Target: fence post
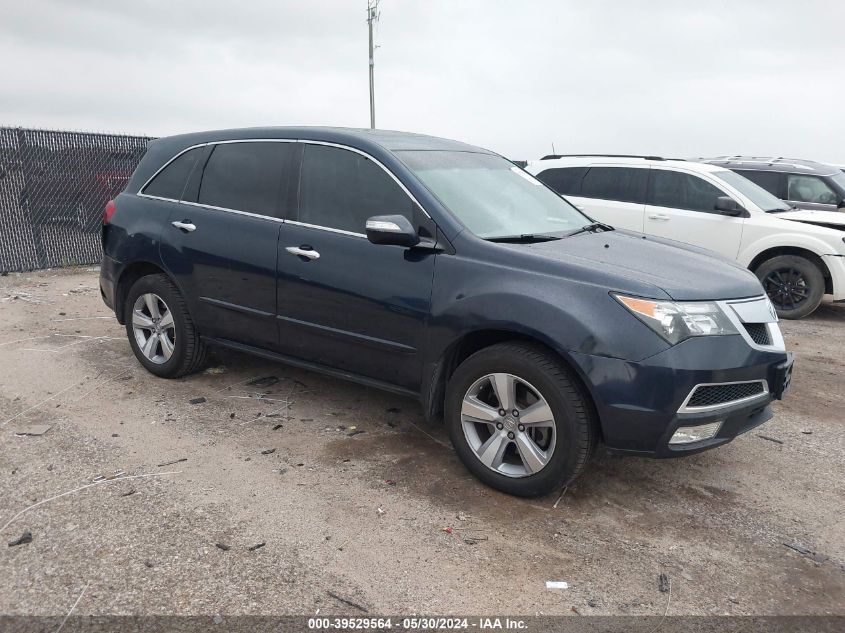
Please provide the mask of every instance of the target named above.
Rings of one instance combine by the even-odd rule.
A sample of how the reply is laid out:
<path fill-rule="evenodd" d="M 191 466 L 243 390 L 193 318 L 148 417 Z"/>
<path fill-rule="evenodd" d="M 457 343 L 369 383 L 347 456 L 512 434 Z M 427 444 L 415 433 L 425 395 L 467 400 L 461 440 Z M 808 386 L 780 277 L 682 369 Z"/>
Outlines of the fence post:
<path fill-rule="evenodd" d="M 33 238 L 33 242 L 38 262 L 38 268 L 45 268 L 47 264 L 47 258 L 42 235 L 41 225 L 33 222 L 33 211 L 31 207 L 30 193 L 29 189 L 30 185 L 31 161 L 29 155 L 28 146 L 24 129 L 18 128 L 16 131 L 18 149 L 24 186 L 21 197 L 20 204 L 25 215 L 29 220 L 31 226 Z"/>

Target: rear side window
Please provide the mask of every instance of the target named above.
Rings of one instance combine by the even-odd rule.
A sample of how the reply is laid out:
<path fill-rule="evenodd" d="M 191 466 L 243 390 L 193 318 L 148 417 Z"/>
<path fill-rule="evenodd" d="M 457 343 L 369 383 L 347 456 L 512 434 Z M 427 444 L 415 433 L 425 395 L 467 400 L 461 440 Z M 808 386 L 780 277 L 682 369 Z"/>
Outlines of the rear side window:
<path fill-rule="evenodd" d="M 580 195 L 581 183 L 582 179 L 587 171 L 587 167 L 569 167 L 565 168 L 554 168 L 543 171 L 536 175 L 537 179 L 543 182 L 560 195 L 571 195 L 576 196 Z"/>
<path fill-rule="evenodd" d="M 591 167 L 583 180 L 581 192 L 582 197 L 645 204 L 648 175 L 648 168 L 598 167 Z"/>
<path fill-rule="evenodd" d="M 770 193 L 779 198 L 781 197 L 781 189 L 780 185 L 782 174 L 778 172 L 766 171 L 740 170 L 732 170 L 740 175 L 750 180 Z"/>
<path fill-rule="evenodd" d="M 715 186 L 695 175 L 651 168 L 652 179 L 648 201 L 650 205 L 714 213 L 716 198 L 728 195 Z"/>
<path fill-rule="evenodd" d="M 382 168 L 366 157 L 354 152 L 334 147 L 308 144 L 305 149 L 301 168 L 299 222 L 364 234 L 366 219 L 377 215 L 402 214 L 413 222 L 413 202 L 399 186 Z"/>
<path fill-rule="evenodd" d="M 195 148 L 183 153 L 173 160 L 161 171 L 153 179 L 144 189 L 142 194 L 175 200 L 180 200 L 187 181 L 200 155 L 203 148 Z"/>
<path fill-rule="evenodd" d="M 271 142 L 236 142 L 216 145 L 205 167 L 199 189 L 198 202 L 206 205 L 276 217 L 283 215 L 290 173 L 290 163 L 295 149 L 293 143 Z"/>

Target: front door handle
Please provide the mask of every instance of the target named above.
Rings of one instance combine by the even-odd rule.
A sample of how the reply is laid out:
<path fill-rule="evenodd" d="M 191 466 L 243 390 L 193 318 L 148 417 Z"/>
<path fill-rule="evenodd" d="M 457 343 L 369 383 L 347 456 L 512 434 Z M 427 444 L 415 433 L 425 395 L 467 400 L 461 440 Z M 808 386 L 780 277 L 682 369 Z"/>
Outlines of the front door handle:
<path fill-rule="evenodd" d="M 289 253 L 293 255 L 300 256 L 306 258 L 310 260 L 314 260 L 319 259 L 320 255 L 318 252 L 310 248 L 306 248 L 293 246 L 288 246 L 285 250 Z"/>
<path fill-rule="evenodd" d="M 191 232 L 195 231 L 197 227 L 189 220 L 184 220 L 182 221 L 175 221 L 170 224 L 175 227 L 186 232 Z"/>
<path fill-rule="evenodd" d="M 650 214 L 648 217 L 653 220 L 658 221 L 669 221 L 670 219 L 671 218 L 667 215 L 663 214 Z"/>

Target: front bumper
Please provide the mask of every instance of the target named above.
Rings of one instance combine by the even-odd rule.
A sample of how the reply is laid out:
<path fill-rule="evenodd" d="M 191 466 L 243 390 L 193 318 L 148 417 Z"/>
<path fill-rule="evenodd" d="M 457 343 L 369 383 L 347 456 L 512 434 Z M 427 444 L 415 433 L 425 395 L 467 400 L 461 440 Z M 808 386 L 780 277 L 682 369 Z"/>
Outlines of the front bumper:
<path fill-rule="evenodd" d="M 638 362 L 575 353 L 570 356 L 578 366 L 593 396 L 601 423 L 603 439 L 607 448 L 614 452 L 664 458 L 687 455 L 720 446 L 772 418 L 770 403 L 775 399 L 782 398 L 791 378 L 792 358 L 787 352 L 757 350 L 750 347 L 740 335 L 691 338 L 661 353 Z M 754 381 L 765 380 L 768 392 L 752 399 L 705 410 L 679 412 L 690 394 L 698 385 Z M 670 439 L 679 427 L 696 426 L 721 420 L 721 425 L 715 437 L 689 444 L 669 444 Z"/>

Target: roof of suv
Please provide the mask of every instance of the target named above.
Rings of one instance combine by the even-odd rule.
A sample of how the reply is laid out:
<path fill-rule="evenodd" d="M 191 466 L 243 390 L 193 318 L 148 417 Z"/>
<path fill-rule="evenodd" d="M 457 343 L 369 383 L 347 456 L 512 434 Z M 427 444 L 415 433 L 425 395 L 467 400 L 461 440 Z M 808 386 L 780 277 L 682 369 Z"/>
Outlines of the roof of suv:
<path fill-rule="evenodd" d="M 567 155 L 548 155 L 537 161 L 529 161 L 530 165 L 539 170 L 555 167 L 584 167 L 590 165 L 627 165 L 675 167 L 680 167 L 694 171 L 703 172 L 724 171 L 725 167 L 701 162 L 689 161 L 682 159 L 647 155 L 643 156 L 616 154 L 571 154 Z"/>
<path fill-rule="evenodd" d="M 170 144 L 187 146 L 208 142 L 238 139 L 303 139 L 359 146 L 378 146 L 389 151 L 416 150 L 446 150 L 491 153 L 487 150 L 457 141 L 426 135 L 399 131 L 333 127 L 252 127 L 207 131 L 166 137 L 156 141 Z"/>
<path fill-rule="evenodd" d="M 700 161 L 732 169 L 736 168 L 740 169 L 744 168 L 762 171 L 768 171 L 809 174 L 823 176 L 836 174 L 839 170 L 832 166 L 808 160 L 779 157 L 733 156 L 721 156 L 710 158 L 699 158 Z"/>

